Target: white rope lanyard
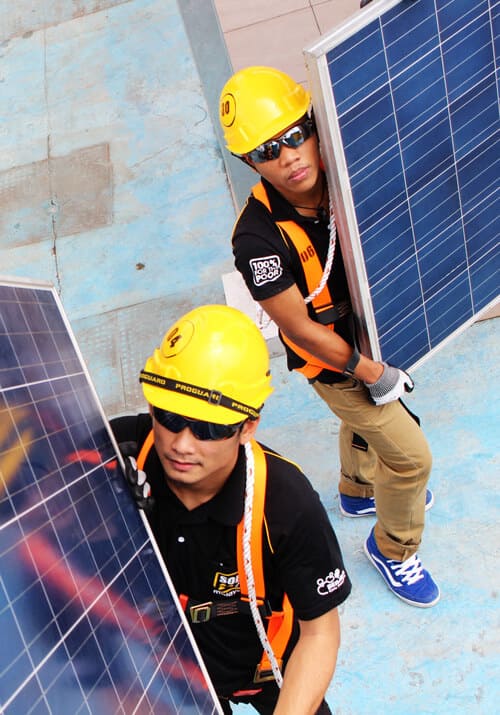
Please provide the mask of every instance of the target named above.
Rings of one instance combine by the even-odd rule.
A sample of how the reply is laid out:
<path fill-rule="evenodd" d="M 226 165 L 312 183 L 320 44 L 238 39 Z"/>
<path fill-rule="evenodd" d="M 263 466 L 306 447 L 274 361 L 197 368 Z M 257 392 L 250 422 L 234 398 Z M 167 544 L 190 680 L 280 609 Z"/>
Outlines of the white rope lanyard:
<path fill-rule="evenodd" d="M 247 581 L 249 602 L 252 615 L 261 644 L 267 655 L 272 669 L 275 680 L 279 688 L 282 686 L 283 678 L 277 661 L 267 636 L 257 602 L 252 562 L 251 549 L 252 516 L 254 489 L 254 456 L 250 442 L 245 443 L 246 465 L 246 480 L 244 510 L 243 549 L 243 554 L 244 568 Z"/>
<path fill-rule="evenodd" d="M 332 267 L 336 244 L 336 224 L 334 211 L 331 198 L 329 195 L 329 214 L 330 218 L 329 227 L 330 232 L 327 258 L 324 269 L 320 282 L 316 289 L 308 296 L 304 300 L 305 304 L 310 303 L 323 289 L 329 277 Z"/>

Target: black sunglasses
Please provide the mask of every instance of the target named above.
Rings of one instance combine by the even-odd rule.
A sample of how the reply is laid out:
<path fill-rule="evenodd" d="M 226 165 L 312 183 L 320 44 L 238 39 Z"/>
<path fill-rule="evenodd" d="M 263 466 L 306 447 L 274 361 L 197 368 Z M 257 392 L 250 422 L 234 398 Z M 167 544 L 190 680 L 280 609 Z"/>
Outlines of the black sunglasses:
<path fill-rule="evenodd" d="M 300 146 L 314 134 L 314 124 L 312 119 L 308 119 L 303 122 L 289 129 L 280 136 L 263 143 L 245 155 L 249 159 L 256 164 L 265 162 L 279 158 L 282 145 L 292 148 L 296 148 Z"/>
<path fill-rule="evenodd" d="M 153 406 L 153 415 L 156 421 L 162 426 L 168 430 L 177 434 L 188 427 L 196 439 L 205 441 L 208 440 L 222 440 L 230 438 L 236 434 L 246 421 L 228 425 L 226 424 L 220 424 L 187 418 L 178 414 Z"/>

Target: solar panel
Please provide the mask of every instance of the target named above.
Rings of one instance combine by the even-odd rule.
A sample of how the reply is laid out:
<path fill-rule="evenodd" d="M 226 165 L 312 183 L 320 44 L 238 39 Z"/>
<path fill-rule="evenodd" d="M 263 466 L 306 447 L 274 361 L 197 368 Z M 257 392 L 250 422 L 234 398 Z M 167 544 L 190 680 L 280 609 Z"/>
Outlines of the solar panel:
<path fill-rule="evenodd" d="M 375 359 L 383 359 L 402 367 L 414 367 L 498 301 L 500 264 L 498 245 L 499 112 L 497 75 L 500 19 L 498 2 L 491 0 L 382 0 L 368 6 L 305 51 L 323 155 L 326 159 L 355 308 L 361 318 L 364 348 L 369 349 Z"/>
<path fill-rule="evenodd" d="M 208 714 L 221 712 L 208 677 L 146 523 L 127 490 L 115 444 L 54 288 L 45 284 L 0 280 L 0 712 L 4 715 L 139 715 Z"/>

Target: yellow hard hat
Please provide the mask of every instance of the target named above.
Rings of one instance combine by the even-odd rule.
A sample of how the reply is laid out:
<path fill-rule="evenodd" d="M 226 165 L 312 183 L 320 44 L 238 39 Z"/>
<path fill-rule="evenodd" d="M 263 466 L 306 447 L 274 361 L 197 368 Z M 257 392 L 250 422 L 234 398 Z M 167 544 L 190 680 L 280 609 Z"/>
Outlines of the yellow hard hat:
<path fill-rule="evenodd" d="M 310 94 L 299 84 L 286 74 L 274 68 L 262 66 L 252 66 L 239 71 L 228 80 L 223 89 L 220 96 L 219 115 L 227 147 L 232 153 L 240 155 L 246 154 L 291 125 L 306 114 L 310 105 Z"/>
<path fill-rule="evenodd" d="M 145 399 L 152 405 L 194 419 L 220 424 L 235 424 L 247 418 L 256 419 L 265 401 L 273 389 L 271 385 L 269 355 L 265 341 L 255 323 L 241 311 L 225 305 L 206 305 L 194 309 L 179 319 L 165 335 L 161 344 L 148 359 L 140 376 Z"/>

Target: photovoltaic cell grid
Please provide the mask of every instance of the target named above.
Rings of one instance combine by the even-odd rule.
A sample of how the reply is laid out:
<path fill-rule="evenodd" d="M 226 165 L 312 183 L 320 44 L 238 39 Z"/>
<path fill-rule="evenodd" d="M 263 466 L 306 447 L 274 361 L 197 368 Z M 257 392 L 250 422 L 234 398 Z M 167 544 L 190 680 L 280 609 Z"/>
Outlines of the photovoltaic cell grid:
<path fill-rule="evenodd" d="M 0 281 L 0 712 L 4 715 L 59 715 L 206 714 L 220 712 L 194 646 L 172 596 L 168 576 L 159 561 L 145 525 L 128 492 L 107 425 L 54 290 L 46 286 L 24 285 Z"/>
<path fill-rule="evenodd" d="M 333 180 L 342 208 L 339 223 L 352 250 L 348 271 L 357 286 L 361 311 L 373 355 L 405 368 L 414 365 L 494 303 L 498 296 L 500 264 L 498 247 L 499 107 L 498 97 L 499 3 L 486 0 L 408 0 L 374 3 L 306 52 L 322 144 L 339 169 Z"/>

